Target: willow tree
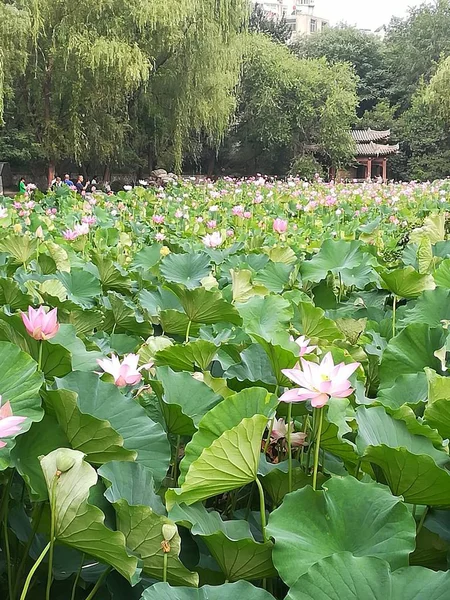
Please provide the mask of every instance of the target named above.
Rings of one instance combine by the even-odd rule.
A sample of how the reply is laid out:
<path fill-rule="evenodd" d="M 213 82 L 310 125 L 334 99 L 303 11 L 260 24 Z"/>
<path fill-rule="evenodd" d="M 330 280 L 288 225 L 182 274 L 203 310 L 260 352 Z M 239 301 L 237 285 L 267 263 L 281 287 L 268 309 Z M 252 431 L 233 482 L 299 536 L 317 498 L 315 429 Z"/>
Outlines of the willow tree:
<path fill-rule="evenodd" d="M 15 7 L 29 14 L 30 32 L 26 73 L 16 91 L 20 117 L 33 125 L 36 137 L 49 164 L 49 179 L 53 176 L 56 161 L 74 158 L 79 164 L 92 160 L 106 164 L 120 157 L 126 139 L 134 136 L 133 127 L 139 128 L 144 115 L 151 115 L 153 124 L 157 118 L 164 128 L 164 137 L 170 140 L 176 164 L 181 166 L 182 150 L 192 131 L 204 131 L 215 140 L 221 137 L 233 107 L 233 91 L 239 73 L 240 51 L 236 42 L 245 19 L 247 0 L 78 0 L 10 0 Z M 130 122 L 130 104 L 133 115 L 139 105 L 138 120 Z M 158 130 L 152 143 L 162 136 Z"/>
<path fill-rule="evenodd" d="M 0 125 L 2 121 L 5 94 L 6 95 L 11 93 L 12 79 L 24 70 L 26 63 L 26 43 L 28 38 L 30 25 L 28 13 L 7 2 L 2 2 L 0 5 Z"/>
<path fill-rule="evenodd" d="M 191 150 L 197 138 L 205 139 L 213 146 L 218 144 L 226 131 L 236 106 L 236 89 L 239 79 L 245 42 L 244 26 L 248 16 L 249 5 L 248 0 L 170 0 L 161 2 L 160 6 L 153 0 L 143 2 L 155 20 L 155 27 L 146 30 L 140 40 L 140 45 L 153 58 L 152 71 L 148 85 L 142 86 L 133 98 L 132 107 L 133 123 L 131 145 L 139 156 L 145 151 L 150 167 L 158 159 L 180 170 L 184 151 Z"/>

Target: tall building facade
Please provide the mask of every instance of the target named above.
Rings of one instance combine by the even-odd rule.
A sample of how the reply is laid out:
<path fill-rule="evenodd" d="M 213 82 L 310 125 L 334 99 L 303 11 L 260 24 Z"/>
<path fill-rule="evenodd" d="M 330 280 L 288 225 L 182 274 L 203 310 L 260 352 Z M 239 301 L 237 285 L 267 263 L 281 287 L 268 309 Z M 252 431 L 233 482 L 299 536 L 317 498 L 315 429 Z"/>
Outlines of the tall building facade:
<path fill-rule="evenodd" d="M 298 34 L 309 35 L 319 32 L 329 26 L 329 19 L 315 15 L 315 0 L 262 0 L 259 2 L 254 2 L 261 5 L 268 16 L 275 19 L 280 19 L 284 17 L 292 30 L 293 37 Z"/>

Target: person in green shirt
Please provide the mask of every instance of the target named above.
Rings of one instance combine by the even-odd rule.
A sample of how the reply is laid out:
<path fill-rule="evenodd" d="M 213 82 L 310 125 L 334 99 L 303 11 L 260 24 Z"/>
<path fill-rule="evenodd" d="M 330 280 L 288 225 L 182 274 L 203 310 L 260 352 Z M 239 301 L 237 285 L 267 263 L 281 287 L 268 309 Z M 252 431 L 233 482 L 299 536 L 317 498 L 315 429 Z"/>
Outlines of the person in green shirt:
<path fill-rule="evenodd" d="M 25 194 L 27 190 L 26 189 L 25 179 L 26 178 L 22 177 L 19 182 L 18 186 L 19 194 Z"/>

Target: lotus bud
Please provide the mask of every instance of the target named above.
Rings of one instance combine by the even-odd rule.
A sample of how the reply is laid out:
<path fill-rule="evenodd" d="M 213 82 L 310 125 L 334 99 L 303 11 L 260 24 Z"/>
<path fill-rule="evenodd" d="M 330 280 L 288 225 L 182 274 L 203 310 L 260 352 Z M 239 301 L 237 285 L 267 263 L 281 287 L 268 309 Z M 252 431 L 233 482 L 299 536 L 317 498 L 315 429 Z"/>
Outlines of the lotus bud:
<path fill-rule="evenodd" d="M 165 541 L 170 542 L 176 534 L 178 530 L 177 529 L 176 525 L 172 524 L 164 524 L 162 527 L 162 534 L 164 538 Z"/>
<path fill-rule="evenodd" d="M 68 471 L 75 465 L 75 460 L 69 449 L 62 448 L 58 450 L 56 457 L 56 466 L 57 470 L 60 474 Z"/>

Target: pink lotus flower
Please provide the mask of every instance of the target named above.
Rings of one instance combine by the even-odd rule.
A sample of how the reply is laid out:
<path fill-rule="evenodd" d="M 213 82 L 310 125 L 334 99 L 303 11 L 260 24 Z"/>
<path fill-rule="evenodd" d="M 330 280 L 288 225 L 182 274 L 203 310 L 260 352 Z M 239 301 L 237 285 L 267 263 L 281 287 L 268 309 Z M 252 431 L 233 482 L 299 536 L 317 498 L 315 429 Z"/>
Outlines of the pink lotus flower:
<path fill-rule="evenodd" d="M 165 217 L 162 215 L 153 215 L 152 220 L 155 224 L 162 224 L 164 223 Z"/>
<path fill-rule="evenodd" d="M 284 418 L 275 419 L 271 435 L 271 442 L 277 442 L 282 439 L 287 438 L 287 427 Z M 294 424 L 292 421 L 290 425 L 291 434 L 290 438 L 292 447 L 299 447 L 304 445 L 306 438 L 306 433 L 302 432 L 294 432 Z"/>
<path fill-rule="evenodd" d="M 138 369 L 139 355 L 135 354 L 126 354 L 121 362 L 115 354 L 111 354 L 111 359 L 98 359 L 97 362 L 104 372 L 111 374 L 113 376 L 115 385 L 119 387 L 123 387 L 127 385 L 134 385 L 140 382 L 142 378 L 141 370 L 150 368 L 153 365 L 150 363 L 139 368 Z"/>
<path fill-rule="evenodd" d="M 220 233 L 216 231 L 215 233 L 205 235 L 202 239 L 205 246 L 211 248 L 215 248 L 219 246 L 224 242 Z"/>
<path fill-rule="evenodd" d="M 53 338 L 57 333 L 59 329 L 59 324 L 57 320 L 57 308 L 55 308 L 46 313 L 43 306 L 41 306 L 37 309 L 30 307 L 28 309 L 28 314 L 22 312 L 21 315 L 22 319 L 28 334 L 36 340 L 47 340 Z"/>
<path fill-rule="evenodd" d="M 327 404 L 330 398 L 345 398 L 351 395 L 353 389 L 348 379 L 359 367 L 361 363 L 352 363 L 347 365 L 343 363 L 335 365 L 330 351 L 325 356 L 319 365 L 305 360 L 301 357 L 302 370 L 298 367 L 293 369 L 285 369 L 281 371 L 285 375 L 300 387 L 286 392 L 281 396 L 280 400 L 286 402 L 298 402 L 310 400 L 313 407 L 320 408 Z"/>
<path fill-rule="evenodd" d="M 214 220 L 209 220 L 206 225 L 210 229 L 215 229 L 217 226 L 217 222 Z"/>
<path fill-rule="evenodd" d="M 0 411 L 0 449 L 6 446 L 5 442 L 1 441 L 1 438 L 6 438 L 12 436 L 20 431 L 20 426 L 26 419 L 26 417 L 15 416 L 14 418 L 11 407 L 9 401 L 1 406 Z M 2 401 L 2 397 L 0 395 L 0 406 Z"/>
<path fill-rule="evenodd" d="M 246 219 L 250 219 L 252 217 L 252 213 L 250 211 L 246 211 L 243 213 L 243 217 Z"/>
<path fill-rule="evenodd" d="M 68 230 L 63 231 L 63 236 L 65 240 L 71 241 L 76 240 L 78 236 L 77 232 L 71 229 L 66 229 Z"/>
<path fill-rule="evenodd" d="M 237 205 L 232 208 L 232 214 L 235 216 L 243 216 L 245 208 L 241 205 Z"/>
<path fill-rule="evenodd" d="M 164 241 L 166 237 L 164 233 L 161 232 L 157 232 L 155 235 L 155 240 L 159 242 L 160 242 Z"/>
<path fill-rule="evenodd" d="M 273 229 L 275 233 L 281 234 L 286 232 L 288 224 L 288 222 L 280 218 L 278 218 L 274 220 L 273 225 Z"/>
<path fill-rule="evenodd" d="M 179 209 L 177 209 L 174 214 L 175 218 L 179 219 L 183 217 L 183 211 Z"/>
<path fill-rule="evenodd" d="M 292 341 L 296 341 L 294 342 L 299 346 L 300 350 L 300 356 L 303 356 L 307 354 L 311 354 L 313 352 L 317 349 L 317 345 L 313 345 L 309 346 L 310 342 L 310 339 L 306 339 L 306 337 L 305 336 L 301 336 L 296 339 L 291 338 Z"/>
<path fill-rule="evenodd" d="M 76 233 L 77 237 L 80 236 L 89 234 L 89 226 L 87 222 L 80 224 L 76 224 L 74 227 L 74 232 Z"/>

